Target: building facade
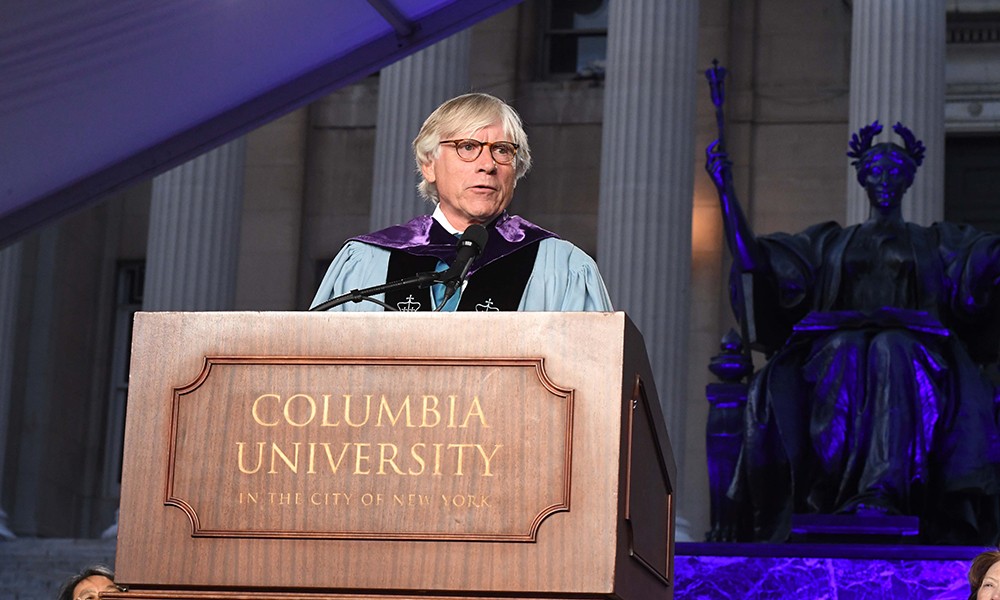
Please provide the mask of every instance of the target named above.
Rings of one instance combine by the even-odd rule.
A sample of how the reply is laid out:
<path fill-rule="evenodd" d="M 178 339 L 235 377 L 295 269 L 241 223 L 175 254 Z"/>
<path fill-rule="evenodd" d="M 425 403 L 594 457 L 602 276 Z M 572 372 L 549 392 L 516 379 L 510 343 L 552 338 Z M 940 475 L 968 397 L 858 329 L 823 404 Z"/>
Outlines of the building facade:
<path fill-rule="evenodd" d="M 443 99 L 468 90 L 491 92 L 511 102 L 523 116 L 536 164 L 518 188 L 511 210 L 559 234 L 597 258 L 618 308 L 628 311 L 645 335 L 678 464 L 679 539 L 702 540 L 709 521 L 705 443 L 707 363 L 734 322 L 728 303 L 726 256 L 717 199 L 703 168 L 705 148 L 718 133 L 704 72 L 716 58 L 729 70 L 726 86 L 727 138 L 741 200 L 756 232 L 797 231 L 815 222 L 859 220 L 855 185 L 845 154 L 851 131 L 872 120 L 908 123 L 931 151 L 912 194 L 911 220 L 951 219 L 1000 230 L 1000 204 L 992 195 L 1000 169 L 1000 2 L 980 0 L 527 0 L 509 10 L 168 173 L 130 188 L 30 234 L 0 252 L 0 535 L 22 538 L 94 538 L 114 527 L 118 503 L 131 319 L 136 310 L 305 310 L 325 268 L 346 238 L 427 210 L 414 191 L 417 181 L 408 144 L 423 117 Z"/>

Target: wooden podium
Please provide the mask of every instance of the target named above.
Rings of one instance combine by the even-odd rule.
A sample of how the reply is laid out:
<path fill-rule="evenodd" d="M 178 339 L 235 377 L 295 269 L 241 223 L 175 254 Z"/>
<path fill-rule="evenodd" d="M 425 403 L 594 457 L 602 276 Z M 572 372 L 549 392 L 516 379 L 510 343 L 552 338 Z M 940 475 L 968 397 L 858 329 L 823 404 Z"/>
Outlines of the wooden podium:
<path fill-rule="evenodd" d="M 647 600 L 672 597 L 674 462 L 641 336 L 624 313 L 530 313 L 374 314 L 208 312 L 200 313 L 138 313 L 135 318 L 116 561 L 118 582 L 128 590 L 101 597 L 153 599 L 597 599 Z"/>

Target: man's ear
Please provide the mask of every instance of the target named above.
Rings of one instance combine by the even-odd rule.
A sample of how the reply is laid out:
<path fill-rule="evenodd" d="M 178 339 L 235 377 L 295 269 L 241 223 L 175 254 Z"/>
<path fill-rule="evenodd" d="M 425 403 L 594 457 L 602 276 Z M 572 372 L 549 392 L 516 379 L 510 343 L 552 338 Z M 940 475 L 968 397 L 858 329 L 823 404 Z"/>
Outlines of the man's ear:
<path fill-rule="evenodd" d="M 435 183 L 436 179 L 436 175 L 434 167 L 434 160 L 429 162 L 420 164 L 420 170 L 422 174 L 424 179 L 429 183 Z"/>

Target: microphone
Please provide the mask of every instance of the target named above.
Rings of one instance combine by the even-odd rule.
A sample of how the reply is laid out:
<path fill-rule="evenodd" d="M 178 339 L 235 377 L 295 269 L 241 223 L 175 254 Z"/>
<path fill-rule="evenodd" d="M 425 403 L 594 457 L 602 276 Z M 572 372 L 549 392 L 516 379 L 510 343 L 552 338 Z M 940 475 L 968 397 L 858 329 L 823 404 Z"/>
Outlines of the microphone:
<path fill-rule="evenodd" d="M 385 292 L 415 287 L 423 289 L 438 283 L 444 283 L 446 287 L 444 298 L 436 310 L 440 310 L 449 299 L 453 296 L 464 281 L 473 262 L 482 252 L 488 238 L 488 232 L 482 225 L 474 224 L 467 228 L 457 243 L 456 259 L 450 267 L 436 272 L 417 273 L 416 275 L 399 280 L 361 289 L 355 289 L 310 308 L 310 311 L 322 311 L 349 302 L 371 301 L 393 311 L 398 309 L 372 297 Z"/>
<path fill-rule="evenodd" d="M 446 286 L 445 295 L 440 305 L 443 306 L 452 297 L 465 281 L 472 263 L 481 255 L 488 238 L 488 232 L 485 227 L 479 224 L 473 224 L 468 227 L 462 235 L 457 244 L 457 252 L 455 261 L 445 273 L 442 279 Z"/>

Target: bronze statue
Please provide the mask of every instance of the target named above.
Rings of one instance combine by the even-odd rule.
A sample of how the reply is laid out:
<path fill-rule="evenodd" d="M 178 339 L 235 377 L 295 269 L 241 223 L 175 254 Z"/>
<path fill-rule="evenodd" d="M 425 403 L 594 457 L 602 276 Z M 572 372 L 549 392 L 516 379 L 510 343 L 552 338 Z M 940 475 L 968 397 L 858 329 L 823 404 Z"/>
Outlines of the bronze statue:
<path fill-rule="evenodd" d="M 1000 329 L 1000 236 L 947 222 L 924 227 L 904 221 L 900 205 L 924 157 L 924 145 L 901 123 L 893 127 L 904 143 L 871 143 L 882 128 L 876 121 L 852 136 L 849 153 L 872 206 L 866 222 L 846 228 L 828 221 L 796 234 L 755 235 L 742 212 L 733 188 L 731 163 L 718 141 L 708 147 L 706 168 L 718 190 L 727 245 L 733 257 L 733 308 L 741 322 L 753 325 L 769 361 L 751 378 L 745 420 L 745 437 L 730 495 L 751 507 L 754 540 L 781 541 L 788 537 L 792 512 L 920 515 L 922 540 L 929 543 L 996 543 L 1000 532 L 1000 428 L 997 423 L 997 389 L 983 371 L 983 365 L 996 362 Z M 745 314 L 741 276 L 751 275 L 754 315 Z"/>

